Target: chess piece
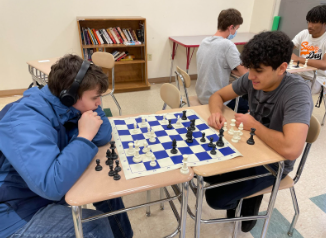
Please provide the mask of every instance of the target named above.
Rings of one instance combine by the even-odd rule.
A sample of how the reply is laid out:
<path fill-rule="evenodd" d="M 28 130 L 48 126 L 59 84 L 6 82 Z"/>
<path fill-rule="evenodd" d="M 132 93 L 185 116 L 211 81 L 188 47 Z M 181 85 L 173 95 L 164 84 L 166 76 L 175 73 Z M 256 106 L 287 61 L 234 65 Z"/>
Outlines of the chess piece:
<path fill-rule="evenodd" d="M 217 151 L 216 153 L 216 146 L 217 145 L 213 144 L 212 149 L 210 152 L 210 154 L 215 155 L 216 155 Z"/>
<path fill-rule="evenodd" d="M 168 129 L 172 129 L 173 128 L 171 123 L 171 119 L 168 120 L 169 124 L 167 126 Z"/>
<path fill-rule="evenodd" d="M 183 162 L 188 162 L 188 155 L 183 155 Z"/>
<path fill-rule="evenodd" d="M 118 173 L 118 171 L 114 171 L 115 173 L 113 178 L 115 179 L 113 180 L 120 180 L 121 178 L 121 177 Z"/>
<path fill-rule="evenodd" d="M 150 137 L 150 133 L 151 131 L 150 126 L 147 126 L 147 131 L 146 135 L 149 137 Z"/>
<path fill-rule="evenodd" d="M 179 114 L 178 117 L 176 125 L 178 126 L 181 126 L 182 124 L 181 123 L 181 119 Z"/>
<path fill-rule="evenodd" d="M 193 131 L 197 130 L 196 129 L 195 124 L 195 120 L 197 119 L 191 119 L 190 122 L 190 129 Z"/>
<path fill-rule="evenodd" d="M 163 117 L 162 124 L 165 125 L 166 125 L 167 121 L 166 119 L 166 115 L 163 115 Z"/>
<path fill-rule="evenodd" d="M 134 152 L 133 143 L 131 142 L 128 143 L 129 148 L 127 152 L 128 155 L 133 155 L 135 151 Z"/>
<path fill-rule="evenodd" d="M 110 149 L 108 149 L 106 153 L 106 155 L 107 159 L 105 163 L 107 164 L 105 165 L 109 165 L 113 163 L 112 161 L 112 157 Z"/>
<path fill-rule="evenodd" d="M 146 122 L 145 117 L 142 117 L 142 124 L 141 124 L 144 128 L 146 126 Z"/>
<path fill-rule="evenodd" d="M 177 154 L 178 152 L 177 148 L 176 150 L 177 144 L 176 139 L 173 139 L 172 146 L 172 148 L 170 152 L 173 154 Z"/>
<path fill-rule="evenodd" d="M 96 164 L 97 164 L 95 168 L 96 171 L 101 171 L 102 170 L 102 166 L 100 164 L 100 160 L 98 159 L 96 159 Z"/>
<path fill-rule="evenodd" d="M 137 149 L 135 149 L 135 154 L 133 160 L 133 162 L 138 163 L 142 161 L 141 157 L 139 153 L 139 148 Z"/>
<path fill-rule="evenodd" d="M 210 139 L 210 141 L 208 145 L 209 147 L 213 147 L 214 143 L 213 142 L 213 137 L 210 137 L 209 141 Z"/>
<path fill-rule="evenodd" d="M 187 120 L 186 112 L 188 111 L 184 110 L 183 113 L 181 120 L 182 119 L 183 120 Z"/>
<path fill-rule="evenodd" d="M 219 138 L 216 144 L 216 146 L 221 147 L 225 146 L 224 145 L 223 139 L 224 133 L 224 131 L 222 127 L 219 131 Z"/>
<path fill-rule="evenodd" d="M 255 131 L 256 129 L 255 128 L 251 128 L 251 130 L 250 135 L 251 135 L 249 139 L 247 140 L 247 144 L 252 145 L 256 144 L 255 143 L 254 139 L 253 138 L 254 134 L 255 136 Z"/>
<path fill-rule="evenodd" d="M 155 134 L 153 130 L 152 129 L 150 137 L 149 142 L 153 142 L 152 143 L 156 142 Z"/>
<path fill-rule="evenodd" d="M 134 126 L 133 133 L 137 133 L 138 131 L 137 127 L 137 123 L 135 121 Z"/>
<path fill-rule="evenodd" d="M 147 157 L 151 157 L 152 153 L 151 152 L 151 148 L 152 147 L 148 146 L 146 154 Z"/>
<path fill-rule="evenodd" d="M 118 156 L 115 151 L 116 147 L 115 146 L 111 146 L 111 151 L 112 149 L 111 153 L 111 157 L 113 161 L 114 160 L 118 159 Z"/>
<path fill-rule="evenodd" d="M 138 139 L 137 141 L 136 139 L 134 145 L 135 143 L 135 149 L 138 149 L 140 146 Z"/>
<path fill-rule="evenodd" d="M 153 167 L 155 167 L 157 165 L 157 161 L 156 163 L 154 153 L 151 158 L 150 166 Z"/>
<path fill-rule="evenodd" d="M 235 119 L 231 119 L 231 123 L 230 124 L 231 128 L 228 130 L 228 134 L 231 135 L 233 135 L 234 131 L 234 127 L 237 126 L 235 124 L 236 120 Z"/>
<path fill-rule="evenodd" d="M 113 164 L 111 164 L 110 166 L 109 164 L 110 170 L 108 174 L 108 175 L 112 177 L 112 175 L 113 177 L 115 173 L 113 169 Z"/>
<path fill-rule="evenodd" d="M 227 131 L 227 122 L 224 122 L 223 130 L 226 131 Z"/>
<path fill-rule="evenodd" d="M 243 134 L 242 129 L 243 131 L 243 123 L 241 122 L 238 129 L 240 131 L 239 135 L 242 136 Z"/>
<path fill-rule="evenodd" d="M 239 131 L 234 131 L 233 137 L 232 137 L 231 141 L 235 143 L 236 143 L 240 140 L 238 139 L 239 137 L 238 138 Z"/>
<path fill-rule="evenodd" d="M 187 131 L 186 138 L 187 136 L 186 142 L 189 143 L 193 143 L 193 133 L 190 129 L 188 133 Z"/>
<path fill-rule="evenodd" d="M 298 68 L 299 68 L 299 66 L 300 62 L 298 61 L 296 66 L 293 67 Z"/>
<path fill-rule="evenodd" d="M 148 144 L 145 140 L 144 145 L 144 147 L 142 151 L 144 153 L 146 153 L 148 150 L 147 145 L 148 147 Z"/>
<path fill-rule="evenodd" d="M 188 165 L 187 167 L 187 162 L 183 161 L 183 164 L 181 169 L 180 170 L 181 173 L 184 174 L 188 174 L 189 172 Z"/>
<path fill-rule="evenodd" d="M 115 171 L 120 172 L 121 171 L 121 167 L 119 165 L 119 160 L 116 160 L 115 162 L 116 164 Z"/>
<path fill-rule="evenodd" d="M 307 60 L 306 58 L 305 63 L 303 67 L 307 67 L 308 59 Z"/>
<path fill-rule="evenodd" d="M 294 62 L 293 61 L 292 59 L 290 62 L 290 67 L 292 67 Z"/>
<path fill-rule="evenodd" d="M 202 135 L 202 139 L 201 137 L 200 142 L 206 142 L 205 133 L 203 131 Z"/>

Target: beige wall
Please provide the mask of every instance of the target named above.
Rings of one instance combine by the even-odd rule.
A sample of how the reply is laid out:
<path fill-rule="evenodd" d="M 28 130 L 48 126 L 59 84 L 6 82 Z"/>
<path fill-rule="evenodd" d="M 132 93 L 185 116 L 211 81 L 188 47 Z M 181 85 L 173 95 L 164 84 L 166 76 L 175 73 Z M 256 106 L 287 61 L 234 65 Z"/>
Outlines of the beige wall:
<path fill-rule="evenodd" d="M 251 21 L 250 30 L 251 32 L 258 33 L 265 30 L 271 30 L 272 26 L 273 18 L 275 14 L 274 9 L 275 11 L 275 6 L 279 5 L 279 0 L 255 0 L 254 2 Z"/>
<path fill-rule="evenodd" d="M 269 23 L 270 10 L 266 8 L 272 5 L 273 0 L 206 0 L 200 1 L 196 0 L 142 0 L 124 1 L 100 0 L 96 1 L 86 0 L 6 0 L 0 0 L 0 20 L 1 24 L 0 45 L 0 90 L 26 88 L 32 81 L 27 69 L 26 61 L 61 56 L 67 53 L 74 53 L 80 55 L 79 41 L 76 20 L 76 16 L 141 16 L 147 18 L 147 27 L 148 53 L 152 55 L 152 61 L 148 62 L 148 74 L 149 78 L 165 77 L 169 75 L 171 46 L 167 36 L 213 34 L 216 30 L 217 15 L 222 9 L 233 7 L 241 11 L 245 22 L 240 29 L 241 33 L 266 27 Z M 181 45 L 178 49 L 175 64 L 185 68 L 185 49 Z M 190 67 L 190 74 L 196 74 L 195 54 Z M 258 18 L 255 14 L 260 14 L 263 18 Z"/>

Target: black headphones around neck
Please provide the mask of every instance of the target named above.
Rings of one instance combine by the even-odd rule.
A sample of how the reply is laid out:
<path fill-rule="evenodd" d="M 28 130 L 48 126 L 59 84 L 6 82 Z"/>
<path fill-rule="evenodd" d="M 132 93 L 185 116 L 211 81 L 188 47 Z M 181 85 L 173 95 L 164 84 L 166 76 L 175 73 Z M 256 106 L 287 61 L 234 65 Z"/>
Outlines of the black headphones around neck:
<path fill-rule="evenodd" d="M 90 62 L 86 60 L 84 60 L 79 70 L 73 83 L 70 88 L 66 90 L 62 90 L 60 94 L 59 98 L 62 104 L 68 107 L 70 107 L 76 103 L 78 98 L 78 90 L 82 81 L 85 76 L 86 73 L 90 66 Z"/>

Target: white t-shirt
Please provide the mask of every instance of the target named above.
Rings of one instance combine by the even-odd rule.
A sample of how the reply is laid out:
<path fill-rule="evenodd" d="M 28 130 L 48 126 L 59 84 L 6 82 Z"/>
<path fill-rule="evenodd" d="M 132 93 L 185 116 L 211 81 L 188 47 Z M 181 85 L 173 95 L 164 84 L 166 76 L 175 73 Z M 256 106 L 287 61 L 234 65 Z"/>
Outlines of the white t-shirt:
<path fill-rule="evenodd" d="M 326 32 L 321 36 L 317 38 L 313 38 L 312 36 L 307 29 L 305 29 L 297 34 L 292 41 L 293 41 L 294 45 L 299 49 L 299 56 L 304 58 L 318 60 L 322 60 L 323 57 L 326 52 Z M 317 70 L 317 81 L 325 87 L 326 87 L 326 71 L 324 70 Z M 309 71 L 305 72 L 301 72 L 300 74 L 304 77 L 313 78 L 313 71 Z"/>

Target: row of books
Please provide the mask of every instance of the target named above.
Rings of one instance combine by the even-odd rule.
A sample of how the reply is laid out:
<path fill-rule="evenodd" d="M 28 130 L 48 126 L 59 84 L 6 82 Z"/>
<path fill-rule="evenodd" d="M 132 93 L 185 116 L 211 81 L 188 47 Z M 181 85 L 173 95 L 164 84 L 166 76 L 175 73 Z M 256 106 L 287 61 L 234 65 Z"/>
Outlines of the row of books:
<path fill-rule="evenodd" d="M 82 27 L 81 36 L 83 45 L 91 45 L 112 44 L 117 44 L 134 45 L 141 44 L 134 30 L 130 28 L 111 27 L 107 29 L 101 29 L 95 30 L 97 29 L 86 28 Z"/>
<path fill-rule="evenodd" d="M 115 51 L 111 53 L 114 57 L 115 61 L 127 61 L 132 60 L 136 57 L 133 55 L 129 55 L 128 51 L 124 51 L 120 52 L 119 51 Z M 83 49 L 84 57 L 86 59 L 90 61 L 92 61 L 91 57 L 94 52 L 105 52 L 105 49 L 103 48 L 86 48 L 88 49 Z"/>

